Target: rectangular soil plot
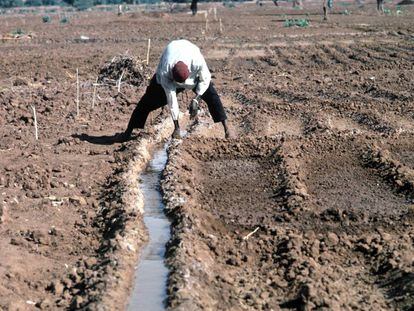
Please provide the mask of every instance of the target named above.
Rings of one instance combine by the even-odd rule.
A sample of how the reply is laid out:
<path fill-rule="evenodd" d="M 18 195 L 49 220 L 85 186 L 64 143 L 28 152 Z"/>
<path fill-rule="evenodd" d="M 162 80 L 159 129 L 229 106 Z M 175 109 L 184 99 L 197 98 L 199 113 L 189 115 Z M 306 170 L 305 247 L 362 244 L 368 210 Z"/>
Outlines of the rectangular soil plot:
<path fill-rule="evenodd" d="M 205 210 L 226 223 L 244 226 L 253 226 L 268 223 L 274 214 L 280 207 L 275 198 L 275 194 L 280 187 L 279 166 L 280 159 L 275 155 L 280 143 L 274 141 L 258 142 L 250 141 L 242 143 L 214 142 L 210 145 L 204 146 L 210 150 L 198 157 L 194 182 L 198 186 L 199 194 L 198 201 Z"/>
<path fill-rule="evenodd" d="M 362 157 L 365 150 L 353 140 L 327 138 L 322 140 L 317 140 L 308 142 L 302 146 L 303 151 L 301 159 L 305 177 L 305 181 L 312 203 L 318 211 L 334 209 L 342 213 L 357 215 L 371 219 L 397 219 L 406 212 L 409 205 L 404 195 L 399 194 L 392 186 L 381 178 L 376 170 L 367 166 Z"/>
<path fill-rule="evenodd" d="M 398 140 L 390 140 L 389 143 L 384 146 L 384 148 L 390 150 L 392 158 L 398 161 L 403 165 L 409 167 L 410 169 L 414 169 L 414 134 L 406 134 L 400 136 Z"/>

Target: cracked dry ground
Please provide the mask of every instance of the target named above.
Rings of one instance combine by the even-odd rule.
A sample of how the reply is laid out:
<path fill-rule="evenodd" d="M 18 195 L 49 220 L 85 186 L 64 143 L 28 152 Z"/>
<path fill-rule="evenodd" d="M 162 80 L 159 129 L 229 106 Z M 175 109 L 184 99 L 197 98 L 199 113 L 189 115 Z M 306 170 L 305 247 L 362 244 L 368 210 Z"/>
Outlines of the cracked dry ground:
<path fill-rule="evenodd" d="M 109 88 L 98 89 L 99 101 L 91 108 L 92 86 L 102 65 L 121 53 L 145 54 L 147 38 L 153 38 L 149 72 L 154 71 L 159 54 L 171 38 L 186 37 L 200 46 L 213 73 L 214 82 L 221 95 L 237 139 L 224 141 L 222 129 L 205 114 L 182 142 L 172 144 L 162 184 L 168 213 L 173 222 L 172 239 L 168 245 L 167 262 L 171 270 L 168 287 L 170 309 L 184 310 L 371 309 L 410 310 L 414 303 L 413 233 L 414 157 L 414 72 L 413 9 L 407 6 L 402 16 L 377 16 L 373 5 L 360 9 L 349 5 L 352 15 L 332 14 L 328 23 L 321 23 L 319 4 L 309 2 L 310 28 L 283 28 L 284 18 L 299 18 L 298 11 L 282 7 L 245 5 L 217 10 L 224 23 L 224 33 L 220 34 L 218 22 L 211 22 L 208 36 L 203 36 L 204 18 L 183 13 L 165 14 L 131 13 L 118 17 L 111 13 L 81 13 L 72 16 L 70 25 L 43 24 L 38 16 L 27 16 L 24 23 L 17 16 L 1 16 L 8 23 L 0 23 L 2 34 L 21 26 L 37 34 L 31 41 L 1 42 L 0 105 L 0 185 L 1 189 L 0 215 L 0 309 L 123 309 L 130 289 L 136 257 L 146 237 L 141 215 L 126 208 L 135 199 L 122 196 L 130 186 L 123 177 L 140 154 L 143 144 L 158 133 L 156 129 L 165 118 L 153 118 L 147 130 L 128 143 L 105 144 L 105 137 L 123 129 L 144 87 L 123 86 L 121 95 Z M 81 79 L 81 116 L 76 118 L 74 75 L 78 67 Z M 34 103 L 38 112 L 40 139 L 36 144 L 33 138 L 33 121 L 28 103 Z M 120 242 L 133 231 L 136 239 L 126 247 Z M 93 35 L 92 42 L 82 43 L 77 39 L 83 34 Z M 146 143 L 149 149 L 158 142 Z"/>

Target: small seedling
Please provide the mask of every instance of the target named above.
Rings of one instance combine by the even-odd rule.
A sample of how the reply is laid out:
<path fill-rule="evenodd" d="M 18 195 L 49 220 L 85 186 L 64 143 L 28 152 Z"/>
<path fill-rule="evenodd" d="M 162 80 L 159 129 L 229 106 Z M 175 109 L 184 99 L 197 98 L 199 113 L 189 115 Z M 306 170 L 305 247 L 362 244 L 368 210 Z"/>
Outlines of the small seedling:
<path fill-rule="evenodd" d="M 341 13 L 344 15 L 350 15 L 351 13 L 352 12 L 346 9 Z"/>
<path fill-rule="evenodd" d="M 384 14 L 389 15 L 393 14 L 392 13 L 390 9 L 386 8 L 384 8 Z"/>
<path fill-rule="evenodd" d="M 23 35 L 25 34 L 24 30 L 20 29 L 22 28 L 18 28 L 16 29 L 10 34 L 15 35 Z"/>
<path fill-rule="evenodd" d="M 42 15 L 42 19 L 43 23 L 50 23 L 51 21 L 51 17 L 47 15 L 43 16 Z"/>
<path fill-rule="evenodd" d="M 60 19 L 60 23 L 63 24 L 69 23 L 69 21 L 68 17 L 64 16 Z"/>
<path fill-rule="evenodd" d="M 401 15 L 403 12 L 402 8 L 400 7 L 402 6 L 397 5 L 396 8 L 396 15 Z"/>
<path fill-rule="evenodd" d="M 286 19 L 284 23 L 284 27 L 290 27 L 294 26 L 303 27 L 308 27 L 309 25 L 309 20 L 305 19 Z"/>

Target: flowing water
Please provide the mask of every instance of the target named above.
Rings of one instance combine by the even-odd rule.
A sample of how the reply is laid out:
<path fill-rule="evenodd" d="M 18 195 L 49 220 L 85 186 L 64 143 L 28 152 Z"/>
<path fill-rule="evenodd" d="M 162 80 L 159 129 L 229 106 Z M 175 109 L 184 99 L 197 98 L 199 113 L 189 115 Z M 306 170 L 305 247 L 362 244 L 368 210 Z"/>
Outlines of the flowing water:
<path fill-rule="evenodd" d="M 164 206 L 160 189 L 160 182 L 161 174 L 167 162 L 167 144 L 164 147 L 156 151 L 147 169 L 141 176 L 141 190 L 144 196 L 144 221 L 149 233 L 149 241 L 143 251 L 135 273 L 135 284 L 129 305 L 127 310 L 134 311 L 140 310 L 144 311 L 149 310 L 153 311 L 160 310 L 165 310 L 165 300 L 167 296 L 166 289 L 166 285 L 168 274 L 168 270 L 164 263 L 165 245 L 170 237 L 170 223 L 164 213 Z"/>

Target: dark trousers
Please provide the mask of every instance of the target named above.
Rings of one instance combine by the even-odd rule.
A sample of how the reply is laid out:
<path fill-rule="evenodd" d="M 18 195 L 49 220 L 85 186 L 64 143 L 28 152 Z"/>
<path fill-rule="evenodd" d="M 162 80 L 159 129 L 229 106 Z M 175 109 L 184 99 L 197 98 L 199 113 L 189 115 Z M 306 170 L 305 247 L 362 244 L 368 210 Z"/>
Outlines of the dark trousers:
<path fill-rule="evenodd" d="M 192 0 L 190 8 L 192 11 L 192 15 L 196 15 L 197 13 L 197 4 L 198 0 Z"/>
<path fill-rule="evenodd" d="M 138 128 L 143 129 L 148 116 L 150 112 L 167 105 L 167 100 L 165 92 L 162 86 L 157 83 L 156 76 L 155 74 L 151 80 L 149 85 L 147 88 L 145 93 L 137 105 L 132 114 L 128 125 L 127 132 L 131 133 L 134 128 Z M 227 119 L 222 103 L 211 81 L 209 86 L 205 93 L 201 97 L 207 104 L 210 113 L 214 122 L 220 122 Z M 177 89 L 177 94 L 185 90 L 183 89 Z"/>

